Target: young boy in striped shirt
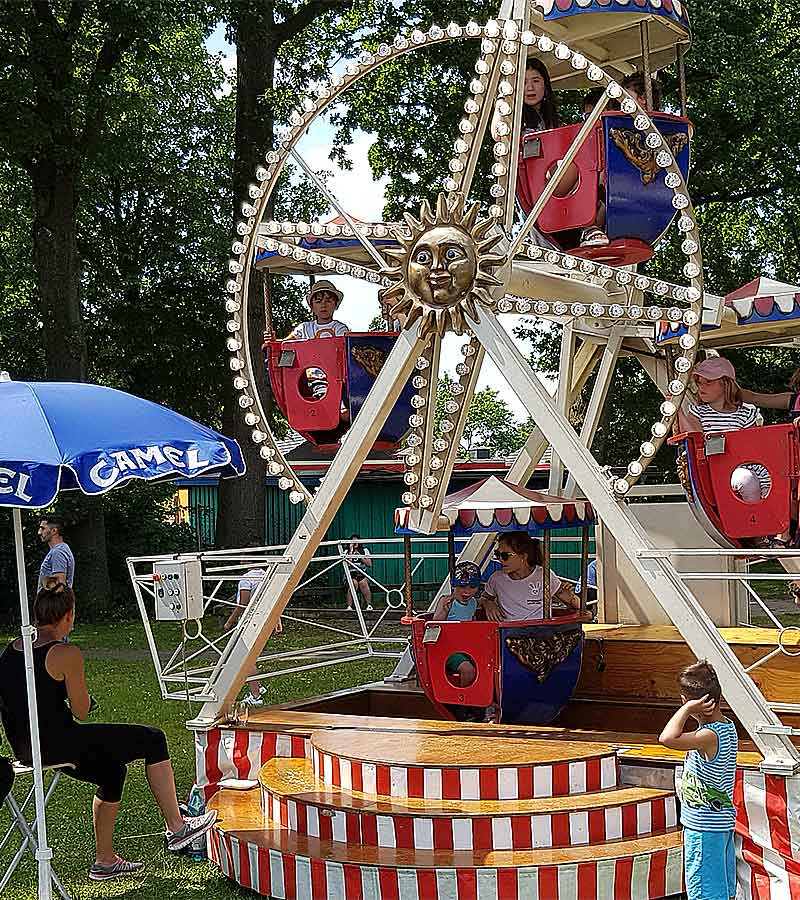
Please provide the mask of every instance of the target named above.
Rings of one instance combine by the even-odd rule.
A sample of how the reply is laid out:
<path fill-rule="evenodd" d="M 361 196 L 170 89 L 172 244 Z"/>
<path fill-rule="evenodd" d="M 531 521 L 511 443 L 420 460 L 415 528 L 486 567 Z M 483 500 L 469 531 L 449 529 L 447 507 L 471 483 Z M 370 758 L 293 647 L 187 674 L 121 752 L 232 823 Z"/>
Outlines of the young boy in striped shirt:
<path fill-rule="evenodd" d="M 706 661 L 701 660 L 685 669 L 679 677 L 682 705 L 663 729 L 658 741 L 671 749 L 687 751 L 681 785 L 681 822 L 683 830 L 685 879 L 688 900 L 734 900 L 736 893 L 736 861 L 734 843 L 734 827 L 736 814 L 733 798 L 738 740 L 735 725 L 720 712 L 721 690 L 714 668 Z M 696 730 L 684 733 L 686 722 L 693 717 L 698 723 Z"/>

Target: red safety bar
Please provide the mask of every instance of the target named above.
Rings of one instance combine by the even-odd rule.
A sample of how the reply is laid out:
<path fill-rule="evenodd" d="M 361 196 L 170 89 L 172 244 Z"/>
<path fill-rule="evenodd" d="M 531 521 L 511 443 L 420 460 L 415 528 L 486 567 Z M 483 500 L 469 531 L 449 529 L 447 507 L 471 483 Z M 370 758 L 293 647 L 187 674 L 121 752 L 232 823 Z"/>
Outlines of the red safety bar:
<path fill-rule="evenodd" d="M 587 138 L 574 159 L 579 175 L 575 188 L 565 197 L 551 197 L 536 224 L 541 231 L 548 234 L 585 227 L 595 222 L 597 216 L 599 157 L 598 141 L 600 132 L 598 128 Z M 581 124 L 577 124 L 525 135 L 521 140 L 517 190 L 519 199 L 525 213 L 529 213 L 535 202 L 546 186 L 554 166 L 565 155 L 581 128 Z"/>
<path fill-rule="evenodd" d="M 277 403 L 292 427 L 299 432 L 329 431 L 338 427 L 341 420 L 341 408 L 345 375 L 345 337 L 333 337 L 310 341 L 270 341 L 268 348 L 268 360 L 270 379 Z M 327 393 L 322 399 L 316 400 L 311 397 L 305 370 L 314 368 L 322 369 L 327 379 Z"/>
<path fill-rule="evenodd" d="M 735 540 L 779 534 L 789 529 L 793 496 L 798 475 L 798 438 L 796 428 L 791 423 L 726 432 L 706 434 L 693 432 L 670 439 L 672 443 L 684 441 L 688 453 L 695 499 L 701 505 L 712 522 L 725 537 Z M 737 467 L 753 463 L 763 466 L 769 474 L 771 482 L 769 493 L 756 503 L 746 503 L 731 489 L 731 477 Z"/>

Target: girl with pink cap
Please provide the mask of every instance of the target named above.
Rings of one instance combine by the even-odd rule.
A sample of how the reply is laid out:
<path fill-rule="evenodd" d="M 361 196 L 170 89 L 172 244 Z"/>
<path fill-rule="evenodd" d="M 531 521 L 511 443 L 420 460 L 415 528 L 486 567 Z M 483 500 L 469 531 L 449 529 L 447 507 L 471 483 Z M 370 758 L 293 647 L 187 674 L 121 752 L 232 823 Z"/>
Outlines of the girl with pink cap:
<path fill-rule="evenodd" d="M 751 403 L 745 402 L 736 380 L 734 365 L 724 357 L 710 357 L 695 366 L 693 376 L 697 386 L 697 402 L 691 402 L 679 411 L 679 426 L 682 431 L 711 433 L 738 430 L 763 424 L 759 409 Z M 731 481 L 731 488 L 745 503 L 756 503 L 768 494 L 770 487 L 770 477 L 765 468 L 755 464 L 735 468 Z"/>

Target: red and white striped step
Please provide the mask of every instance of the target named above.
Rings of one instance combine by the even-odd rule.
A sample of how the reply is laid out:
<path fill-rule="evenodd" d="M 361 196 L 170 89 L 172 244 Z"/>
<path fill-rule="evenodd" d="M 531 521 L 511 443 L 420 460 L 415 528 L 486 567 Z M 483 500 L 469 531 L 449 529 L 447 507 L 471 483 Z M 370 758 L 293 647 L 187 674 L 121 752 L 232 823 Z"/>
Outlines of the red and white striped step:
<path fill-rule="evenodd" d="M 482 900 L 656 900 L 682 891 L 682 855 L 680 834 L 677 830 L 627 841 L 614 841 L 583 847 L 486 853 L 465 851 L 433 852 L 362 848 L 297 835 L 276 824 L 264 821 L 257 791 L 240 792 L 222 791 L 208 805 L 219 812 L 219 819 L 209 838 L 210 857 L 225 875 L 241 885 L 276 900 Z"/>
<path fill-rule="evenodd" d="M 315 776 L 325 785 L 375 796 L 437 800 L 519 800 L 580 794 L 614 788 L 618 785 L 618 767 L 615 749 L 609 745 L 546 741 L 513 737 L 483 738 L 437 734 L 353 731 L 314 732 L 311 739 L 311 756 Z"/>
<path fill-rule="evenodd" d="M 310 738 L 303 735 L 249 729 L 243 726 L 227 725 L 195 733 L 196 785 L 202 789 L 206 802 L 218 791 L 220 782 L 235 781 L 256 781 L 263 766 L 272 758 L 306 758 L 310 752 Z"/>
<path fill-rule="evenodd" d="M 668 791 L 638 787 L 619 788 L 599 793 L 518 801 L 445 801 L 372 799 L 362 794 L 324 786 L 315 778 L 308 760 L 273 760 L 263 768 L 260 779 L 264 816 L 298 834 L 355 845 L 416 850 L 497 851 L 576 846 L 647 835 L 676 827 L 676 796 Z"/>

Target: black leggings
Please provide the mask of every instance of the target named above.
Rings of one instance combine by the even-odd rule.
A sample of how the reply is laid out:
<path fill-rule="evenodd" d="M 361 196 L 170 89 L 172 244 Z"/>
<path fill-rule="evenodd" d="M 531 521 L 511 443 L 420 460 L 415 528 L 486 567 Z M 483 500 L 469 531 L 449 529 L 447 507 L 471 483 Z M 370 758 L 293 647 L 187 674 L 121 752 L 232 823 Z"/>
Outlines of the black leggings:
<path fill-rule="evenodd" d="M 75 769 L 66 769 L 65 774 L 78 780 L 98 785 L 96 795 L 102 802 L 116 803 L 120 801 L 129 763 L 142 758 L 147 767 L 170 759 L 165 735 L 160 729 L 141 725 L 115 724 L 88 724 L 74 726 L 58 751 L 48 754 L 47 763 L 74 763 Z"/>
<path fill-rule="evenodd" d="M 13 784 L 14 778 L 14 772 L 10 760 L 4 757 L 0 757 L 0 805 L 9 793 Z"/>

